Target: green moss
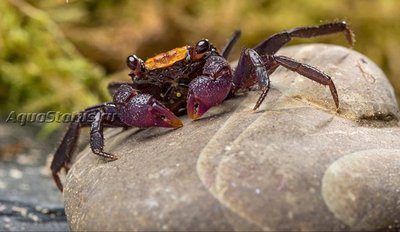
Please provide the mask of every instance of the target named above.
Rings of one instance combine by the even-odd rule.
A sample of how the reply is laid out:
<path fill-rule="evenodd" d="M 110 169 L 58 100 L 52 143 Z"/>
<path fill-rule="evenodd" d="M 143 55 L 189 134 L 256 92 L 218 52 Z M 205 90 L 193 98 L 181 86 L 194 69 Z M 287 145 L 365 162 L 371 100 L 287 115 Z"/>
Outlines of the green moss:
<path fill-rule="evenodd" d="M 0 81 L 1 91 L 0 95 L 1 101 L 0 106 L 2 115 L 12 110 L 31 112 L 35 112 L 49 110 L 68 111 L 81 109 L 85 106 L 98 103 L 106 98 L 99 93 L 98 88 L 88 89 L 98 82 L 104 77 L 104 73 L 100 67 L 89 62 L 77 52 L 72 44 L 64 38 L 58 28 L 44 12 L 33 8 L 22 1 L 15 5 L 11 5 L 6 1 L 1 1 L 0 6 L 3 10 L 2 21 L 0 25 L 1 48 L 0 53 Z"/>

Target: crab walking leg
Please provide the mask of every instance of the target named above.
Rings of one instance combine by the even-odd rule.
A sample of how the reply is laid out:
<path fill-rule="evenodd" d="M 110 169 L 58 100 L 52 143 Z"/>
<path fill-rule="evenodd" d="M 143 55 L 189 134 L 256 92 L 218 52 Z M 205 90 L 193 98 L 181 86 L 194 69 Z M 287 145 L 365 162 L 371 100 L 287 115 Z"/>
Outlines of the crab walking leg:
<path fill-rule="evenodd" d="M 337 109 L 339 108 L 339 101 L 338 96 L 335 85 L 334 84 L 330 76 L 317 69 L 316 68 L 306 64 L 297 61 L 288 57 L 282 56 L 271 56 L 272 59 L 280 65 L 286 68 L 312 80 L 321 84 L 329 86 L 331 93 Z"/>
<path fill-rule="evenodd" d="M 96 113 L 94 120 L 91 125 L 90 138 L 90 146 L 93 153 L 100 156 L 111 159 L 112 160 L 116 160 L 117 158 L 116 156 L 109 153 L 103 151 L 104 145 L 103 127 L 104 115 L 105 115 L 103 111 L 101 109 L 100 111 Z"/>
<path fill-rule="evenodd" d="M 251 62 L 255 69 L 255 73 L 257 80 L 259 86 L 262 92 L 256 103 L 256 104 L 253 109 L 254 110 L 258 109 L 261 104 L 264 100 L 267 95 L 270 88 L 270 81 L 268 73 L 264 64 L 263 63 L 262 59 L 259 55 L 258 53 L 251 49 L 248 49 L 248 54 L 250 58 Z"/>
<path fill-rule="evenodd" d="M 59 177 L 58 172 L 64 168 L 68 172 L 68 164 L 70 163 L 74 150 L 75 150 L 77 141 L 79 137 L 79 130 L 81 126 L 79 121 L 79 117 L 76 117 L 73 122 L 71 122 L 62 140 L 60 145 L 56 151 L 53 160 L 51 164 L 51 169 L 53 178 L 59 190 L 63 192 L 63 186 Z"/>
<path fill-rule="evenodd" d="M 114 155 L 103 151 L 104 145 L 104 138 L 103 131 L 104 127 L 122 127 L 126 129 L 131 126 L 121 121 L 121 120 L 117 114 L 117 110 L 115 104 L 111 103 L 104 103 L 98 106 L 94 118 L 93 122 L 91 123 L 90 138 L 90 146 L 93 153 L 100 156 L 113 160 L 115 160 L 118 158 Z"/>
<path fill-rule="evenodd" d="M 342 21 L 343 22 L 337 22 L 325 24 L 317 26 L 295 28 L 287 31 L 277 33 L 269 37 L 265 40 L 258 44 L 254 49 L 256 51 L 260 54 L 264 54 L 273 55 L 283 46 L 294 38 L 309 38 L 327 35 L 343 32 L 349 44 L 353 46 L 355 40 L 353 32 L 351 31 L 346 22 Z"/>
<path fill-rule="evenodd" d="M 251 71 L 251 66 L 248 64 L 250 63 L 249 59 L 249 55 L 248 53 L 249 49 L 243 49 L 240 55 L 237 66 L 234 72 L 234 74 L 232 78 L 232 90 L 230 90 L 234 93 L 238 91 L 237 90 L 247 87 L 246 82 L 246 80 L 249 80 Z M 254 83 L 250 83 L 250 85 L 248 86 L 250 86 Z"/>
<path fill-rule="evenodd" d="M 62 193 L 63 187 L 58 173 L 64 168 L 68 173 L 69 165 L 74 153 L 79 136 L 80 128 L 87 127 L 91 126 L 90 120 L 86 120 L 93 116 L 95 116 L 101 111 L 110 113 L 108 115 L 112 116 L 113 112 L 115 116 L 116 111 L 115 106 L 109 103 L 106 103 L 98 105 L 86 109 L 78 114 L 69 125 L 67 131 L 64 136 L 58 148 L 55 153 L 53 160 L 51 164 L 51 169 L 53 178 L 58 188 Z M 111 117 L 113 118 L 104 118 L 107 119 L 103 121 L 105 127 L 128 127 L 117 117 Z"/>
<path fill-rule="evenodd" d="M 235 92 L 240 89 L 247 88 L 251 86 L 253 82 L 252 79 L 254 78 L 251 73 L 254 73 L 258 84 L 260 88 L 262 93 L 258 99 L 256 104 L 252 110 L 256 110 L 261 104 L 264 100 L 267 95 L 270 88 L 270 81 L 268 71 L 266 66 L 261 56 L 257 52 L 252 49 L 244 49 L 241 54 L 239 59 L 237 68 L 233 77 L 233 82 L 232 80 L 233 86 L 232 91 Z"/>
<path fill-rule="evenodd" d="M 241 35 L 241 31 L 240 30 L 236 30 L 228 41 L 227 43 L 222 50 L 221 55 L 226 59 L 227 59 L 233 47 L 236 43 L 238 39 L 239 39 Z"/>

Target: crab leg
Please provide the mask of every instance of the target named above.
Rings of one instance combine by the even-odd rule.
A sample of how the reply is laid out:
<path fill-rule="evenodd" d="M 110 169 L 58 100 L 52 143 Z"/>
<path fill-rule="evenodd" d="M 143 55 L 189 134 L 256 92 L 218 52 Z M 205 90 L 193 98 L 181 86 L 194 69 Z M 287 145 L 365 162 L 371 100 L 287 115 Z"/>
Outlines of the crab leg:
<path fill-rule="evenodd" d="M 105 115 L 103 111 L 101 109 L 100 111 L 96 113 L 95 118 L 91 125 L 90 138 L 90 146 L 93 153 L 100 156 L 113 160 L 115 160 L 118 158 L 114 155 L 103 151 L 104 143 L 103 129 L 104 115 Z"/>
<path fill-rule="evenodd" d="M 67 131 L 62 139 L 61 143 L 56 151 L 50 168 L 51 168 L 53 178 L 59 190 L 63 192 L 63 187 L 58 173 L 64 168 L 68 173 L 69 165 L 74 153 L 79 136 L 79 132 L 80 128 L 85 127 L 91 126 L 90 117 L 95 115 L 95 122 L 98 112 L 108 112 L 110 116 L 110 114 L 116 112 L 114 107 L 108 103 L 103 104 L 99 105 L 88 108 L 78 114 L 73 120 L 68 127 Z M 127 125 L 121 122 L 118 117 L 115 117 L 110 120 L 103 120 L 104 127 L 126 127 Z M 95 134 L 94 137 L 99 137 L 95 131 L 99 131 L 97 127 L 93 126 L 96 123 L 92 123 L 92 128 L 93 133 Z M 94 142 L 99 142 L 96 138 Z M 95 143 L 95 145 L 91 147 L 98 147 Z M 91 145 L 92 143 L 92 137 L 91 139 Z"/>
<path fill-rule="evenodd" d="M 64 168 L 68 172 L 68 164 L 70 163 L 73 152 L 76 147 L 76 143 L 79 136 L 79 130 L 81 126 L 77 117 L 73 122 L 71 122 L 62 140 L 60 145 L 56 151 L 53 159 L 51 165 L 51 169 L 53 178 L 59 190 L 63 192 L 63 188 L 58 172 Z"/>
<path fill-rule="evenodd" d="M 354 43 L 354 34 L 349 28 L 346 22 L 342 21 L 343 22 L 337 22 L 325 24 L 317 26 L 295 28 L 287 31 L 277 33 L 269 37 L 257 45 L 254 50 L 260 54 L 264 54 L 273 55 L 283 46 L 294 38 L 309 38 L 327 35 L 342 32 L 344 33 L 347 40 L 352 47 Z"/>
<path fill-rule="evenodd" d="M 231 51 L 231 50 L 239 38 L 241 34 L 241 32 L 240 30 L 236 30 L 228 41 L 227 43 L 222 50 L 221 55 L 226 59 L 227 59 Z"/>
<path fill-rule="evenodd" d="M 103 103 L 103 104 L 95 108 L 95 112 L 92 112 L 94 115 L 93 121 L 91 121 L 90 139 L 90 146 L 93 153 L 100 156 L 113 160 L 118 158 L 114 155 L 103 151 L 104 145 L 103 127 L 122 127 L 126 128 L 130 126 L 122 122 L 117 113 L 117 109 L 114 103 Z"/>
<path fill-rule="evenodd" d="M 265 98 L 270 88 L 270 81 L 267 69 L 264 63 L 262 58 L 255 50 L 251 49 L 244 49 L 241 54 L 235 73 L 233 77 L 233 87 L 232 91 L 234 92 L 240 89 L 245 88 L 252 85 L 253 79 L 252 73 L 255 73 L 256 80 L 262 92 L 256 104 L 253 109 L 254 111 L 258 108 Z"/>
<path fill-rule="evenodd" d="M 332 96 L 336 106 L 336 108 L 339 108 L 339 104 L 338 95 L 334 84 L 330 76 L 321 71 L 314 67 L 297 61 L 288 57 L 282 56 L 270 56 L 275 62 L 284 67 L 301 75 L 321 84 L 329 86 Z"/>
<path fill-rule="evenodd" d="M 256 110 L 264 100 L 270 88 L 270 84 L 269 75 L 275 70 L 277 66 L 282 66 L 321 84 L 329 86 L 336 108 L 339 108 L 339 104 L 338 95 L 334 84 L 330 76 L 310 65 L 304 64 L 285 56 L 271 56 L 267 55 L 261 57 L 257 52 L 252 49 L 244 49 L 241 54 L 235 74 L 233 77 L 233 86 L 232 91 L 235 92 L 240 89 L 248 88 L 253 83 L 257 81 L 262 92 L 253 110 Z M 254 80 L 254 75 L 255 73 L 256 80 Z"/>
<path fill-rule="evenodd" d="M 243 49 L 241 53 L 235 73 L 232 80 L 233 86 L 233 91 L 234 91 L 252 86 L 255 81 L 253 81 L 253 76 L 251 75 L 255 70 L 256 77 L 260 88 L 264 88 L 265 86 L 269 86 L 270 83 L 267 69 L 261 57 L 255 50 L 251 49 Z"/>

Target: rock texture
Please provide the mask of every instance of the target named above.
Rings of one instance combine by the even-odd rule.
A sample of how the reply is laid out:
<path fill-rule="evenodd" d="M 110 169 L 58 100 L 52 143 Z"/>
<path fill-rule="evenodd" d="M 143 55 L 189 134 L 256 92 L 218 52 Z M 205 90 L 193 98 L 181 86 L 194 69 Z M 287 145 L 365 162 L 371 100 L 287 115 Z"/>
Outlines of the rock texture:
<path fill-rule="evenodd" d="M 176 130 L 154 128 L 144 130 L 132 129 L 127 131 L 109 130 L 106 134 L 106 149 L 119 156 L 117 161 L 107 162 L 92 154 L 88 148 L 81 152 L 68 175 L 64 195 L 67 216 L 72 230 L 308 230 L 371 230 L 400 228 L 400 137 L 399 112 L 393 90 L 382 71 L 370 60 L 357 52 L 338 46 L 314 44 L 284 48 L 280 53 L 317 67 L 332 76 L 338 90 L 341 109 L 337 111 L 328 89 L 281 67 L 271 76 L 272 88 L 261 108 L 255 113 L 251 110 L 258 96 L 256 91 L 243 94 L 214 108 L 202 119 L 193 122 L 184 117 L 184 127 Z"/>
<path fill-rule="evenodd" d="M 37 138 L 38 131 L 39 127 L 31 126 L 27 126 L 23 127 L 18 124 L 8 123 L 3 122 L 0 126 L 0 231 L 69 231 L 62 196 L 54 185 L 49 168 L 50 163 L 47 162 L 45 154 L 49 154 L 53 151 L 53 147 L 58 141 L 51 138 L 44 140 Z"/>
<path fill-rule="evenodd" d="M 400 201 L 399 197 L 390 197 L 394 195 L 400 196 L 400 190 L 399 185 L 393 184 L 399 181 L 400 165 L 400 150 L 392 149 L 372 149 L 370 150 L 365 150 L 346 155 L 329 166 L 324 175 L 322 182 L 322 194 L 326 204 L 336 217 L 352 227 L 356 229 L 363 230 L 374 228 L 384 228 L 395 222 L 399 223 L 400 215 L 399 211 L 400 205 Z"/>

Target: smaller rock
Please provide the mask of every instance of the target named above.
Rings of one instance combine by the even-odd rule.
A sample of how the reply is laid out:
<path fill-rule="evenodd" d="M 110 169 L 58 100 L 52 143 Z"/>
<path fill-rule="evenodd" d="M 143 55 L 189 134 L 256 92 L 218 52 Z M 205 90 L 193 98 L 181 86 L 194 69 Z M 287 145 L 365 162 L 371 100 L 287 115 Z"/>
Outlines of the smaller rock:
<path fill-rule="evenodd" d="M 328 207 L 334 214 L 338 218 L 355 230 L 375 230 L 387 227 L 389 224 L 393 228 L 397 227 L 399 222 L 400 216 L 399 212 L 400 206 L 400 165 L 400 150 L 375 149 L 357 152 L 344 156 L 329 166 L 324 175 L 322 182 L 322 195 Z"/>

